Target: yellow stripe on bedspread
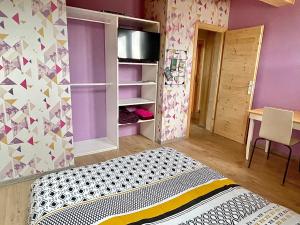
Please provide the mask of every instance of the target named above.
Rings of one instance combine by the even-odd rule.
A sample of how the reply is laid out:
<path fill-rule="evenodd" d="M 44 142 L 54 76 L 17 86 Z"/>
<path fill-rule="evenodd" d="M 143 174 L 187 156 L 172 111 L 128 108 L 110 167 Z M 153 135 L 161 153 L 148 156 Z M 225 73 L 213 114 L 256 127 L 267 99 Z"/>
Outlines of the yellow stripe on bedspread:
<path fill-rule="evenodd" d="M 149 208 L 143 209 L 137 212 L 134 212 L 123 215 L 113 217 L 109 218 L 101 222 L 97 225 L 126 225 L 134 223 L 145 219 L 157 217 L 164 214 L 177 209 L 182 206 L 202 196 L 206 195 L 215 190 L 222 188 L 226 186 L 236 184 L 232 180 L 225 178 L 226 179 L 217 180 L 210 183 L 199 186 L 167 201 Z"/>

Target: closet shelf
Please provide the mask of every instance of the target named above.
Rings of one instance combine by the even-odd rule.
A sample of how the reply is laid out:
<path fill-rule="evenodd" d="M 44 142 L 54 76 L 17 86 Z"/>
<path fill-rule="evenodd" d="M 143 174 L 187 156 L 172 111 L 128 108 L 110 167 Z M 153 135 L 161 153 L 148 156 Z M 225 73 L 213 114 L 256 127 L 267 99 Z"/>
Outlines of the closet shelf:
<path fill-rule="evenodd" d="M 137 105 L 149 104 L 153 104 L 156 102 L 152 100 L 149 100 L 141 98 L 129 98 L 127 99 L 119 99 L 119 106 Z"/>
<path fill-rule="evenodd" d="M 146 82 L 140 81 L 120 81 L 119 84 L 119 86 L 136 86 L 151 85 L 156 85 L 156 82 L 150 81 L 144 81 Z"/>
<path fill-rule="evenodd" d="M 131 17 L 123 15 L 118 15 L 119 23 L 120 25 L 131 26 L 138 26 L 136 27 L 142 26 L 146 26 L 146 27 L 150 25 L 155 25 L 159 27 L 159 22 L 155 21 L 148 20 L 144 19 Z"/>
<path fill-rule="evenodd" d="M 76 142 L 74 142 L 75 155 L 76 157 L 86 155 L 93 154 L 106 151 L 117 149 L 117 146 L 113 144 L 111 140 L 109 138 L 105 137 L 103 138 L 92 139 Z M 88 153 L 87 151 L 88 149 Z"/>
<path fill-rule="evenodd" d="M 73 85 L 74 87 L 79 86 L 109 86 L 113 84 L 111 83 L 74 83 L 72 84 L 68 84 L 72 87 Z"/>
<path fill-rule="evenodd" d="M 138 122 L 134 123 L 118 124 L 120 125 L 118 126 L 123 126 L 136 124 L 150 122 L 154 121 L 156 119 L 150 119 L 148 120 L 139 120 Z"/>
<path fill-rule="evenodd" d="M 109 25 L 110 23 L 111 25 L 111 21 L 114 17 L 115 16 L 105 14 L 100 12 L 91 10 L 73 7 L 68 6 L 67 9 L 67 18 L 70 19 L 80 20 L 90 22 L 100 23 Z"/>
<path fill-rule="evenodd" d="M 118 62 L 119 65 L 141 65 L 152 66 L 156 66 L 159 64 L 157 63 L 146 63 L 132 62 Z"/>

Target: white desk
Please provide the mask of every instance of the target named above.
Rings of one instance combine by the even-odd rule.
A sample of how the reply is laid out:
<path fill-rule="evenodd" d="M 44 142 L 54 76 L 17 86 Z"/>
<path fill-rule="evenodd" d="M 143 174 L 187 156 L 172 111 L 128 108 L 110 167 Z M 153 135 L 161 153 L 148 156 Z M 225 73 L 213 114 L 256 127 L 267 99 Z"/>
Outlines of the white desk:
<path fill-rule="evenodd" d="M 249 125 L 247 141 L 246 148 L 246 160 L 248 160 L 249 159 L 251 143 L 253 136 L 254 124 L 254 120 L 261 121 L 262 121 L 263 109 L 261 108 L 259 109 L 255 109 L 249 110 L 249 117 L 250 121 Z M 294 111 L 293 129 L 298 130 L 300 130 L 300 112 L 298 111 Z M 268 150 L 269 144 L 268 140 L 266 143 L 265 149 L 266 153 Z"/>

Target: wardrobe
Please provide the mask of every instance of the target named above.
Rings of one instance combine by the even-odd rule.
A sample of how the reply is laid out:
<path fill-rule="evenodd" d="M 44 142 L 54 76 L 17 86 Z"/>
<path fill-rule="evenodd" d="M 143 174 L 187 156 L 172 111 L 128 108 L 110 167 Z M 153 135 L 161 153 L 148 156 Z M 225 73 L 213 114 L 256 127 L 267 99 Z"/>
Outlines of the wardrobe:
<path fill-rule="evenodd" d="M 111 150 L 119 148 L 119 140 L 120 136 L 140 134 L 151 140 L 155 141 L 155 124 L 158 63 L 118 62 L 118 28 L 126 28 L 159 33 L 159 22 L 135 18 L 126 16 L 71 7 L 67 7 L 68 33 L 70 68 L 70 84 L 62 84 L 70 87 L 71 90 L 73 122 L 74 146 L 75 157 Z M 142 107 L 150 111 L 154 112 L 154 118 L 147 120 L 140 120 L 136 123 L 132 124 L 118 124 L 119 107 L 129 106 Z"/>

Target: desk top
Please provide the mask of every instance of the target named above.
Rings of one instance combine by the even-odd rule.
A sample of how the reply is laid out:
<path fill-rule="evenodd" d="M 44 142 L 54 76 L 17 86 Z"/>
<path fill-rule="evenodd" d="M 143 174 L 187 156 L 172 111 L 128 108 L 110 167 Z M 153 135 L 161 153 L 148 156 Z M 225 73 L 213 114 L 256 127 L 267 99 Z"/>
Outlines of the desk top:
<path fill-rule="evenodd" d="M 263 113 L 263 108 L 258 108 L 260 109 L 253 109 L 249 110 L 249 113 L 253 114 L 262 115 Z M 300 111 L 294 111 L 294 117 L 293 121 L 297 123 L 300 123 Z"/>

